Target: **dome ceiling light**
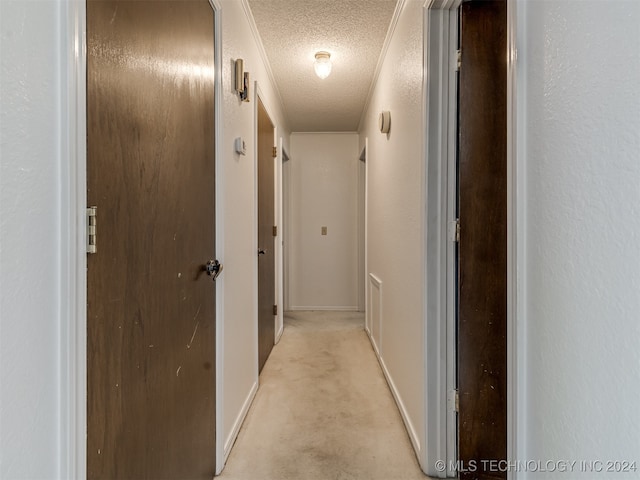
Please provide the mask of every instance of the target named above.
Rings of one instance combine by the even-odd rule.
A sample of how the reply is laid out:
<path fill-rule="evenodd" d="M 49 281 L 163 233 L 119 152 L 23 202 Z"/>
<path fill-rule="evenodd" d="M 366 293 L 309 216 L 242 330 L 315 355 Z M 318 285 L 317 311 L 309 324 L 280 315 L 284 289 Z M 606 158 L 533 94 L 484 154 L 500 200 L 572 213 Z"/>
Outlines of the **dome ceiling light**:
<path fill-rule="evenodd" d="M 314 70 L 316 74 L 319 78 L 324 79 L 331 73 L 332 65 L 330 58 L 330 53 L 325 51 L 320 51 L 315 54 Z"/>

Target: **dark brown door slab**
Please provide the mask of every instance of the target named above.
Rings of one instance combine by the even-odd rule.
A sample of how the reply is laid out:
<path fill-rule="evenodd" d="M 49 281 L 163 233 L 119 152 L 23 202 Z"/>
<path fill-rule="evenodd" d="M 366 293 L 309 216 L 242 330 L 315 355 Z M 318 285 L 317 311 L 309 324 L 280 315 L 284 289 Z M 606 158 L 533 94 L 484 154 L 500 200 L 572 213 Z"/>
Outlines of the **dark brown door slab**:
<path fill-rule="evenodd" d="M 258 349 L 259 371 L 261 372 L 272 350 L 275 339 L 275 318 L 274 314 L 275 294 L 275 242 L 273 234 L 274 221 L 275 217 L 274 212 L 274 157 L 273 153 L 274 143 L 274 127 L 262 102 L 259 99 L 258 104 L 258 249 Z"/>
<path fill-rule="evenodd" d="M 506 354 L 507 272 L 506 187 L 507 183 L 506 142 L 506 85 L 507 71 L 506 26 L 506 1 L 486 1 L 464 2 L 461 7 L 461 45 L 462 57 L 459 88 L 459 216 L 461 225 L 459 247 L 459 312 L 458 335 L 459 428 L 459 458 L 467 471 L 459 471 L 462 480 L 506 478 L 506 472 L 501 472 L 487 461 L 507 459 L 506 440 L 507 358 Z"/>
<path fill-rule="evenodd" d="M 136 1 L 88 0 L 87 7 L 88 66 L 87 71 L 88 203 L 97 206 L 97 253 L 88 256 L 88 323 L 87 476 L 89 480 L 152 479 L 213 479 L 215 467 L 215 285 L 202 269 L 205 262 L 215 258 L 214 81 L 214 14 L 208 1 Z"/>

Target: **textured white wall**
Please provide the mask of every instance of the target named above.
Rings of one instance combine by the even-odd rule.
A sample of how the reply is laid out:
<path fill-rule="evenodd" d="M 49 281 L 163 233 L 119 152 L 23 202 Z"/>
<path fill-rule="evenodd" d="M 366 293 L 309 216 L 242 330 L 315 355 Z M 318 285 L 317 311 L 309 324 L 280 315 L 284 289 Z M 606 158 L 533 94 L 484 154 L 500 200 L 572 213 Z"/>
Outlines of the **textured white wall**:
<path fill-rule="evenodd" d="M 56 22 L 59 5 L 54 1 L 6 1 L 0 1 L 0 82 L 1 86 L 0 133 L 0 479 L 49 479 L 58 477 L 59 455 L 59 332 L 60 326 L 58 292 L 60 274 L 59 205 L 60 131 L 60 53 L 58 47 L 59 30 Z"/>
<path fill-rule="evenodd" d="M 223 103 L 222 150 L 224 168 L 218 181 L 222 189 L 224 215 L 223 226 L 224 255 L 221 259 L 225 267 L 222 279 L 224 310 L 223 327 L 223 425 L 217 430 L 223 434 L 223 440 L 229 449 L 239 426 L 240 415 L 257 380 L 257 307 L 256 303 L 257 247 L 255 177 L 255 108 L 253 81 L 257 80 L 263 95 L 262 99 L 278 130 L 278 136 L 283 136 L 288 143 L 288 134 L 278 97 L 270 82 L 242 2 L 235 0 L 222 0 L 223 43 L 222 74 Z M 251 74 L 250 103 L 241 103 L 233 88 L 234 82 L 233 59 L 244 59 L 245 70 Z M 247 156 L 236 155 L 233 141 L 237 137 L 243 137 L 247 147 Z"/>
<path fill-rule="evenodd" d="M 425 225 L 423 140 L 425 134 L 422 110 L 423 92 L 423 1 L 407 0 L 404 6 L 387 53 L 368 109 L 361 127 L 361 149 L 368 136 L 368 271 L 383 281 L 381 344 L 381 357 L 395 386 L 419 451 L 424 445 L 424 378 L 423 335 L 424 319 L 423 296 L 425 285 L 423 271 L 424 229 Z M 391 130 L 389 135 L 379 133 L 378 116 L 383 109 L 391 111 Z"/>
<path fill-rule="evenodd" d="M 526 269 L 523 273 L 526 317 L 525 339 L 517 348 L 526 350 L 519 432 L 519 440 L 528 459 L 615 460 L 640 461 L 640 265 L 640 1 L 555 1 L 518 2 L 519 68 L 523 69 L 518 87 L 521 131 L 518 142 L 525 167 L 526 189 L 518 193 L 525 204 Z M 594 473 L 575 472 L 565 478 L 595 479 Z M 630 475 L 602 474 L 597 478 L 638 478 L 639 472 Z M 531 477 L 557 478 L 558 473 L 531 475 Z"/>
<path fill-rule="evenodd" d="M 294 133 L 291 137 L 291 197 L 289 277 L 290 308 L 299 310 L 322 309 L 357 310 L 358 304 L 357 282 L 358 252 L 357 222 L 358 160 L 358 133 Z M 321 235 L 321 226 L 327 226 L 327 235 Z"/>

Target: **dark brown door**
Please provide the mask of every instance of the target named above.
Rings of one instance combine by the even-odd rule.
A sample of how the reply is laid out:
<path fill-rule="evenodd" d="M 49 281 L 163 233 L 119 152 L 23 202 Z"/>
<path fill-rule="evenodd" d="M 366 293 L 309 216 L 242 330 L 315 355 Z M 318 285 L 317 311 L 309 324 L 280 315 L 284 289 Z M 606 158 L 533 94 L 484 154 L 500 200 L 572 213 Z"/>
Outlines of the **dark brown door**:
<path fill-rule="evenodd" d="M 258 105 L 258 249 L 258 349 L 259 371 L 261 372 L 273 347 L 275 338 L 275 318 L 274 314 L 275 294 L 275 243 L 273 234 L 274 222 L 274 127 L 260 99 Z"/>
<path fill-rule="evenodd" d="M 506 1 L 489 1 L 465 2 L 461 7 L 461 44 L 462 58 L 459 88 L 459 216 L 461 226 L 459 248 L 459 312 L 458 335 L 459 428 L 459 457 L 465 467 L 474 471 L 460 472 L 460 479 L 506 478 L 506 474 L 483 460 L 506 460 L 506 403 L 507 393 L 506 350 L 507 276 L 506 215 L 506 80 L 507 76 L 506 23 Z"/>
<path fill-rule="evenodd" d="M 214 15 L 208 1 L 135 1 L 89 0 L 87 4 L 87 34 L 88 52 L 87 79 L 88 203 L 97 206 L 97 253 L 88 255 L 88 404 L 87 478 L 92 479 L 212 479 L 215 468 L 215 285 L 202 268 L 215 255 L 214 100 Z"/>

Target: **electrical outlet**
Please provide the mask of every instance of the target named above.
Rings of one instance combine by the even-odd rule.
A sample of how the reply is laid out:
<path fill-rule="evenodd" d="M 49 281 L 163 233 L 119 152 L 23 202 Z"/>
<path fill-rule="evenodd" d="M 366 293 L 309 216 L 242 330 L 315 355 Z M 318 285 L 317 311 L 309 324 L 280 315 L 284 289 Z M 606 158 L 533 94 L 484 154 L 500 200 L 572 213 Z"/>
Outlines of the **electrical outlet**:
<path fill-rule="evenodd" d="M 321 235 L 327 235 L 327 228 L 326 226 L 322 226 L 321 229 Z"/>

